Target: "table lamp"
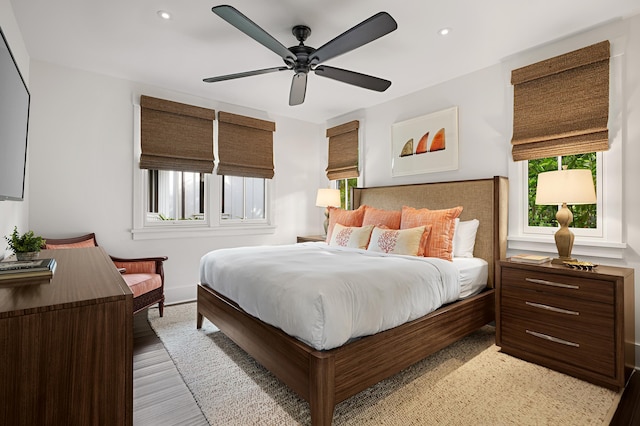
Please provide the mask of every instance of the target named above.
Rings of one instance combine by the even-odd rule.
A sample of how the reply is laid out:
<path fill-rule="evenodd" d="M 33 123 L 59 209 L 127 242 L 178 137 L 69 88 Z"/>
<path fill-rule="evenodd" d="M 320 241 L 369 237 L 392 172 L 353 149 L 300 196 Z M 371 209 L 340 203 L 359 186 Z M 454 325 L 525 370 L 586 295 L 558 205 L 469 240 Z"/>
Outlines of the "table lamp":
<path fill-rule="evenodd" d="M 329 211 L 328 207 L 332 206 L 335 207 L 341 207 L 340 189 L 332 189 L 322 188 L 317 190 L 316 206 L 321 207 L 325 207 L 324 235 L 326 235 L 328 227 L 329 219 Z"/>
<path fill-rule="evenodd" d="M 561 228 L 554 234 L 559 257 L 552 260 L 553 264 L 562 264 L 568 261 L 575 261 L 571 256 L 574 239 L 574 235 L 568 227 L 573 219 L 573 215 L 567 204 L 575 205 L 580 204 L 596 204 L 596 196 L 593 181 L 592 172 L 587 169 L 568 169 L 564 165 L 562 170 L 539 173 L 536 194 L 536 204 L 543 205 L 552 205 L 563 204 L 555 216 Z"/>

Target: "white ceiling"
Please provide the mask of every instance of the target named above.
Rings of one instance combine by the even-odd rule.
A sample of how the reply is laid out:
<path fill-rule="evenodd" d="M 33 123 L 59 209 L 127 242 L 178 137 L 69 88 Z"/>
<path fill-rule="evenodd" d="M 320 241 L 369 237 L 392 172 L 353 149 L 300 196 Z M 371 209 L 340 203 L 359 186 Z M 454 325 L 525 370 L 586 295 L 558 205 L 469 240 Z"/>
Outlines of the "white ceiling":
<path fill-rule="evenodd" d="M 228 2 L 286 46 L 298 44 L 290 29 L 295 25 L 308 25 L 313 32 L 304 44 L 317 48 L 377 12 L 386 11 L 398 22 L 397 30 L 369 44 L 330 60 L 326 64 L 391 80 L 393 85 L 385 92 L 378 93 L 325 78 L 310 73 L 306 99 L 303 105 L 289 107 L 288 100 L 293 71 L 285 71 L 214 83 L 203 83 L 202 78 L 284 65 L 278 55 L 259 44 L 211 12 L 211 7 L 222 3 L 200 0 L 10 0 L 31 59 L 45 61 L 163 87 L 175 91 L 318 123 L 361 108 L 369 107 L 497 63 L 513 54 L 592 27 L 604 22 L 640 13 L 640 0 L 422 0 L 418 1 L 346 0 L 232 0 Z M 172 13 L 172 18 L 166 22 L 157 16 L 158 9 Z M 437 33 L 443 26 L 453 29 L 448 37 L 442 37 Z"/>

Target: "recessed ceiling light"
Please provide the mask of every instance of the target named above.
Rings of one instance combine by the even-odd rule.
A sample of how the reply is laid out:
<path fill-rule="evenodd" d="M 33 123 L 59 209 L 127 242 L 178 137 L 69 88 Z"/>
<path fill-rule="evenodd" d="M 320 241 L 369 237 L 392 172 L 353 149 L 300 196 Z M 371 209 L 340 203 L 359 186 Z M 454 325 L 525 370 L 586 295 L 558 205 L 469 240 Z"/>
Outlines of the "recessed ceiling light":
<path fill-rule="evenodd" d="M 171 19 L 171 15 L 169 12 L 161 10 L 160 9 L 157 13 L 160 18 L 167 20 Z"/>
<path fill-rule="evenodd" d="M 444 36 L 448 35 L 451 31 L 451 29 L 449 28 L 443 28 L 438 31 L 438 33 L 439 35 Z"/>

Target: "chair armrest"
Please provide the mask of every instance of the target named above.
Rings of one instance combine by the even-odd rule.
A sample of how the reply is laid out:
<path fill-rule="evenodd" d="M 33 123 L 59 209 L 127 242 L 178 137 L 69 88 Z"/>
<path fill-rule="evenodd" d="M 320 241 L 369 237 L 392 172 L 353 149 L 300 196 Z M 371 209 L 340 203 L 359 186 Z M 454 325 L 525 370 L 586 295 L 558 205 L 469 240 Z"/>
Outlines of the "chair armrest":
<path fill-rule="evenodd" d="M 117 268 L 126 268 L 126 273 L 143 272 L 160 274 L 163 281 L 164 279 L 163 262 L 169 258 L 165 256 L 154 257 L 138 258 L 122 258 L 110 256 L 111 259 L 115 264 Z"/>

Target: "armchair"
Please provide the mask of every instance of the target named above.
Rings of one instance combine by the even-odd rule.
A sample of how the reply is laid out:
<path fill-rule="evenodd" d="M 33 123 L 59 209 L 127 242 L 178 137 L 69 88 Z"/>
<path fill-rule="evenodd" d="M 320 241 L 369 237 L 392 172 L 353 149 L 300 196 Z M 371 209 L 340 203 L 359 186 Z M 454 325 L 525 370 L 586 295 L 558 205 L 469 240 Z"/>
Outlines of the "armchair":
<path fill-rule="evenodd" d="M 168 259 L 166 256 L 128 259 L 110 256 L 115 266 L 121 273 L 123 278 L 133 293 L 133 315 L 158 302 L 159 316 L 163 317 L 164 299 L 164 277 L 163 262 Z M 98 246 L 94 233 L 90 233 L 82 236 L 61 239 L 45 238 L 45 249 L 67 249 Z"/>

